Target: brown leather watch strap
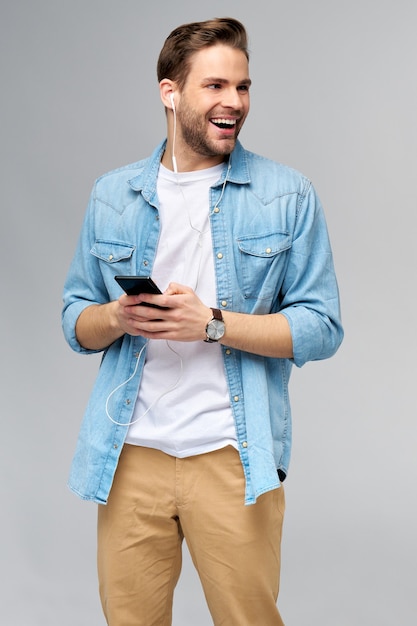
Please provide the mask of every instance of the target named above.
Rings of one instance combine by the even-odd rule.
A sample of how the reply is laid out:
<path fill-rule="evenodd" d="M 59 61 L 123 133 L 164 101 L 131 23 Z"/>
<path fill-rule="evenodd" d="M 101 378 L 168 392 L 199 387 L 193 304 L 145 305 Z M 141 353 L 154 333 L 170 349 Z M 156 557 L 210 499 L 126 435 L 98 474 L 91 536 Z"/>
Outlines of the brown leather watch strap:
<path fill-rule="evenodd" d="M 213 314 L 214 319 L 216 319 L 220 321 L 223 321 L 223 317 L 221 312 L 219 309 L 211 307 Z"/>

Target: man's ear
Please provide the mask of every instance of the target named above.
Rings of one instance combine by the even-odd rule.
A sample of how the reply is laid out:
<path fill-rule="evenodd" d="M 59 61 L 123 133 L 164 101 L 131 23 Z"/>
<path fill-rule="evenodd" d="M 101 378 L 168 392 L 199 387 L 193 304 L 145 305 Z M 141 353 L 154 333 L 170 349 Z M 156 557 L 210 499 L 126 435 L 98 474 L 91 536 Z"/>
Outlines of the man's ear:
<path fill-rule="evenodd" d="M 174 110 L 175 106 L 175 100 L 173 95 L 176 90 L 176 83 L 169 79 L 162 79 L 159 84 L 160 88 L 160 94 L 161 100 L 164 106 L 168 109 Z"/>

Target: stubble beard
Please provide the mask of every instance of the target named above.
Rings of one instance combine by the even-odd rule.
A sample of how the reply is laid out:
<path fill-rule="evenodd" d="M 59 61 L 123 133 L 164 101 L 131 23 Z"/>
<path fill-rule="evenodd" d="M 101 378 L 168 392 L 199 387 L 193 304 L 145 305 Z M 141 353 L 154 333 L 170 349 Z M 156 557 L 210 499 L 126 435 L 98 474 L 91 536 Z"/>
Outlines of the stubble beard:
<path fill-rule="evenodd" d="M 177 114 L 181 127 L 182 138 L 189 148 L 199 155 L 206 157 L 227 156 L 233 151 L 241 126 L 237 127 L 236 131 L 232 137 L 225 137 L 224 139 L 212 140 L 207 136 L 207 124 L 211 123 L 205 118 L 201 119 L 201 116 L 194 112 L 187 104 L 180 109 Z"/>

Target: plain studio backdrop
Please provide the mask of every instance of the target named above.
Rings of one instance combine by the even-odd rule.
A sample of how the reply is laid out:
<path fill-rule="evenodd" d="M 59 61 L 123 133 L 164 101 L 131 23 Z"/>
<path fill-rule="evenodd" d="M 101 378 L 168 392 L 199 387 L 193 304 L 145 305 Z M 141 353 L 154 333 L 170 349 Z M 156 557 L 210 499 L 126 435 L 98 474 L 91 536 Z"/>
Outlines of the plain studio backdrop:
<path fill-rule="evenodd" d="M 344 2 L 329 0 L 213 1 L 205 5 L 189 1 L 158 3 L 128 0 L 3 0 L 0 7 L 1 85 L 1 248 L 3 255 L 1 322 L 2 360 L 1 545 L 1 623 L 8 626 L 102 626 L 104 622 L 98 600 L 95 558 L 96 505 L 79 501 L 65 486 L 82 414 L 99 364 L 99 357 L 79 357 L 65 345 L 60 324 L 62 289 L 94 179 L 106 171 L 147 156 L 164 135 L 165 123 L 155 72 L 157 56 L 167 34 L 180 23 L 228 15 L 241 19 L 250 31 L 252 110 L 240 137 L 245 147 L 297 168 L 313 181 L 325 208 L 339 281 L 346 337 L 336 357 L 294 370 L 291 385 L 294 425 L 292 466 L 286 484 L 287 512 L 284 529 L 280 607 L 287 626 L 404 626 L 416 623 L 416 475 L 416 268 L 417 62 L 416 41 L 417 5 L 414 0 L 367 0 Z M 174 605 L 174 626 L 205 626 L 211 623 L 198 579 L 185 549 L 185 562 Z"/>

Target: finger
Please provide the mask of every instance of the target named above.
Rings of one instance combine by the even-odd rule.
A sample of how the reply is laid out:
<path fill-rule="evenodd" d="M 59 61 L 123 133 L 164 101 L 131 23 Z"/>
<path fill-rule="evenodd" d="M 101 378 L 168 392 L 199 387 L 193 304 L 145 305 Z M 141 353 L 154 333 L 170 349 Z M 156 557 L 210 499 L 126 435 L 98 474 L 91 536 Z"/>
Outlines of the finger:
<path fill-rule="evenodd" d="M 166 295 L 175 295 L 182 294 L 193 293 L 193 291 L 190 287 L 173 282 L 171 282 L 168 286 L 164 293 Z"/>

